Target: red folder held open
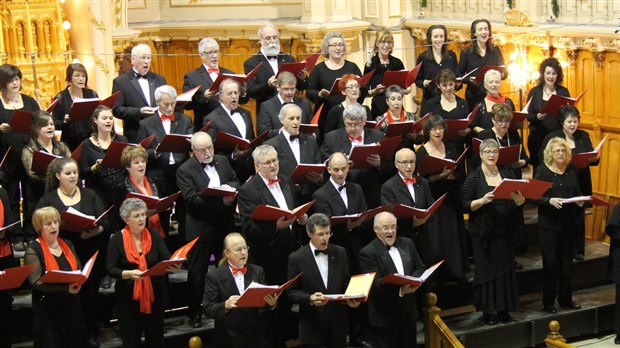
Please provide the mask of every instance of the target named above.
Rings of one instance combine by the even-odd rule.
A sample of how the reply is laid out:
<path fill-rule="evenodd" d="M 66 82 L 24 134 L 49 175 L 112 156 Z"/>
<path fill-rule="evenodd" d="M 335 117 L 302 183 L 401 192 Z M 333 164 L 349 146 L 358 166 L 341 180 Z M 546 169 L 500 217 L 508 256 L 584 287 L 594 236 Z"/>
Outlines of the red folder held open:
<path fill-rule="evenodd" d="M 31 272 L 34 267 L 34 264 L 28 264 L 28 265 L 16 267 L 8 268 L 0 272 L 0 290 L 5 290 L 17 288 L 21 286 L 21 285 Z"/>
<path fill-rule="evenodd" d="M 445 167 L 446 169 L 454 171 L 458 165 L 462 162 L 465 156 L 469 149 L 467 147 L 457 160 L 453 160 L 446 158 L 442 158 L 430 155 L 425 156 L 417 169 L 419 174 L 423 176 L 442 173 Z"/>
<path fill-rule="evenodd" d="M 71 284 L 76 284 L 80 286 L 85 283 L 89 276 L 91 272 L 99 251 L 96 251 L 93 255 L 84 265 L 82 270 L 66 271 L 54 270 L 46 272 L 39 280 L 42 283 Z"/>
<path fill-rule="evenodd" d="M 66 211 L 61 214 L 61 218 L 62 224 L 61 228 L 65 230 L 77 233 L 81 233 L 88 230 L 99 223 L 102 218 L 107 215 L 114 205 L 112 205 L 104 212 L 100 216 L 96 218 L 92 216 L 86 215 L 82 213 L 71 207 Z"/>
<path fill-rule="evenodd" d="M 336 216 L 331 216 L 330 221 L 332 226 L 337 226 L 346 224 L 350 220 L 351 222 L 355 222 L 363 218 L 372 218 L 376 215 L 382 212 L 387 211 L 392 207 L 389 205 L 384 205 L 366 211 L 366 212 L 348 215 Z"/>
<path fill-rule="evenodd" d="M 277 207 L 267 205 L 263 204 L 258 205 L 250 217 L 250 219 L 257 221 L 276 221 L 282 217 L 286 220 L 294 218 L 299 218 L 305 214 L 313 204 L 316 200 L 313 200 L 296 208 L 292 210 L 288 210 Z"/>
<path fill-rule="evenodd" d="M 197 237 L 174 252 L 168 260 L 161 261 L 154 266 L 147 270 L 142 273 L 141 277 L 154 276 L 159 276 L 163 275 L 167 273 L 167 268 L 174 265 L 181 264 L 187 260 L 187 255 L 199 238 Z"/>
<path fill-rule="evenodd" d="M 323 163 L 319 164 L 301 163 L 296 166 L 294 171 L 292 176 L 291 174 L 291 180 L 296 184 L 300 184 L 310 182 L 306 179 L 306 175 L 313 173 L 321 174 L 322 175 L 325 170 L 325 164 Z"/>
<path fill-rule="evenodd" d="M 237 195 L 237 191 L 238 190 L 233 187 L 207 187 L 202 191 L 200 195 L 204 197 L 226 197 L 235 196 Z"/>
<path fill-rule="evenodd" d="M 191 102 L 193 97 L 198 90 L 202 86 L 200 85 L 197 86 L 177 96 L 176 101 L 176 107 L 182 107 L 189 102 Z"/>
<path fill-rule="evenodd" d="M 540 198 L 552 185 L 552 183 L 540 180 L 518 179 L 509 179 L 507 178 L 502 180 L 498 186 L 493 190 L 494 199 L 512 199 L 509 194 L 518 190 L 519 190 L 525 198 L 536 200 Z"/>
<path fill-rule="evenodd" d="M 381 278 L 381 281 L 386 284 L 398 285 L 402 286 L 403 285 L 419 286 L 427 280 L 434 272 L 444 261 L 444 259 L 429 268 L 419 277 L 408 276 L 404 275 L 396 274 L 392 274 Z"/>
<path fill-rule="evenodd" d="M 575 98 L 566 97 L 555 94 L 552 94 L 551 96 L 540 111 L 541 114 L 546 114 L 552 117 L 557 117 L 559 110 L 562 106 L 569 105 L 571 106 L 574 105 L 580 101 L 587 90 L 584 90 Z"/>
<path fill-rule="evenodd" d="M 156 148 L 157 153 L 158 152 L 187 153 L 190 149 L 191 146 L 190 142 L 192 135 L 176 134 L 166 134 L 162 140 Z"/>
<path fill-rule="evenodd" d="M 123 166 L 121 162 L 121 155 L 123 150 L 127 147 L 132 145 L 128 143 L 113 141 L 112 142 L 107 149 L 100 166 L 109 168 L 118 169 L 123 169 Z"/>
<path fill-rule="evenodd" d="M 31 170 L 36 174 L 41 176 L 45 176 L 49 165 L 53 160 L 57 158 L 61 158 L 63 156 L 59 156 L 42 151 L 34 150 L 32 160 L 31 166 Z"/>
<path fill-rule="evenodd" d="M 480 108 L 480 104 L 477 104 L 467 117 L 463 119 L 446 119 L 447 129 L 444 136 L 444 141 L 457 141 L 463 138 L 458 134 L 458 131 L 467 129 L 471 123 L 475 118 Z"/>
<path fill-rule="evenodd" d="M 297 275 L 285 283 L 280 286 L 274 285 L 264 285 L 253 282 L 248 286 L 243 293 L 236 303 L 236 306 L 241 308 L 250 307 L 263 307 L 267 304 L 264 299 L 266 295 L 273 294 L 277 294 L 282 292 L 290 287 L 303 273 L 303 272 Z"/>
<path fill-rule="evenodd" d="M 32 112 L 20 110 L 14 110 L 13 114 L 9 120 L 8 124 L 11 126 L 11 132 L 16 133 L 22 134 L 30 136 L 31 135 L 32 117 Z"/>
<path fill-rule="evenodd" d="M 447 192 L 438 199 L 427 209 L 420 209 L 412 207 L 398 203 L 393 206 L 392 212 L 395 216 L 400 217 L 411 218 L 414 216 L 418 218 L 424 218 L 430 215 L 436 211 L 441 205 L 446 197 Z"/>
<path fill-rule="evenodd" d="M 233 79 L 237 81 L 241 85 L 243 85 L 253 78 L 258 72 L 263 63 L 261 62 L 251 71 L 247 74 L 219 74 L 217 78 L 213 83 L 209 89 L 211 91 L 218 91 L 220 85 L 224 80 L 229 79 Z"/>
<path fill-rule="evenodd" d="M 578 169 L 584 168 L 588 166 L 590 162 L 590 158 L 597 156 L 599 154 L 603 144 L 609 135 L 606 135 L 596 147 L 593 151 L 580 153 L 572 155 L 571 163 Z"/>
<path fill-rule="evenodd" d="M 137 198 L 143 200 L 147 206 L 148 210 L 153 209 L 157 213 L 171 208 L 174 203 L 182 193 L 179 191 L 166 197 L 160 199 L 159 197 L 140 194 L 141 193 L 130 192 L 126 195 L 125 199 L 132 198 Z"/>
<path fill-rule="evenodd" d="M 251 141 L 245 139 L 222 131 L 218 131 L 215 142 L 215 147 L 222 150 L 233 151 L 237 147 L 241 150 L 246 150 L 257 147 L 263 143 L 267 139 L 269 134 L 269 130 L 266 130 Z"/>

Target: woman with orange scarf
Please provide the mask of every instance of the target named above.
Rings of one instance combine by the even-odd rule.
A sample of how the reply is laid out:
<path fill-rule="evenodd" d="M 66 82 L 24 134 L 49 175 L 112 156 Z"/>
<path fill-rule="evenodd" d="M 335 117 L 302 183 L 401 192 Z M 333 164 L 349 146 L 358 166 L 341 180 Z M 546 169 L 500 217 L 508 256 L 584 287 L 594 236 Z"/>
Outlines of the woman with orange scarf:
<path fill-rule="evenodd" d="M 500 93 L 501 77 L 501 73 L 497 70 L 491 69 L 486 72 L 484 76 L 484 87 L 486 91 L 486 97 L 479 103 L 480 107 L 478 112 L 470 127 L 473 130 L 474 136 L 486 129 L 492 129 L 494 125 L 492 119 L 491 111 L 494 104 L 500 103 L 509 105 L 512 111 L 516 109 L 511 99 L 501 95 Z"/>
<path fill-rule="evenodd" d="M 47 272 L 53 270 L 71 271 L 81 269 L 81 264 L 71 241 L 66 241 L 59 237 L 60 215 L 54 207 L 44 207 L 35 211 L 32 216 L 32 223 L 39 237 L 28 245 L 25 257 L 25 264 L 33 264 L 34 268 L 29 277 L 29 281 L 33 288 L 32 299 L 34 347 L 74 347 L 79 348 L 87 346 L 86 333 L 79 294 L 81 287 L 76 284 L 63 284 L 41 283 L 40 278 Z"/>
<path fill-rule="evenodd" d="M 141 277 L 144 272 L 158 263 L 169 258 L 170 254 L 163 240 L 156 231 L 146 229 L 147 213 L 147 206 L 141 199 L 129 198 L 123 202 L 120 208 L 120 216 L 127 225 L 120 233 L 114 234 L 109 242 L 107 260 L 107 270 L 111 277 L 116 279 L 115 290 L 117 311 L 119 322 L 119 329 L 124 347 L 140 347 L 141 334 L 144 330 L 147 347 L 164 347 L 164 315 L 166 291 L 166 281 L 167 275 Z M 180 266 L 168 267 L 168 272 L 176 272 Z"/>

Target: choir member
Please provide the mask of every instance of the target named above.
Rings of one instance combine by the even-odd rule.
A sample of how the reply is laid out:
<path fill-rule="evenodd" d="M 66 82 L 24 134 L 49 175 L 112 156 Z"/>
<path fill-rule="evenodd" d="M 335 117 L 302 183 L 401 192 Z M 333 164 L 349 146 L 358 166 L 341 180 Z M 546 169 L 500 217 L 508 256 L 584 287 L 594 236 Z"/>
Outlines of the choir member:
<path fill-rule="evenodd" d="M 11 289 L 0 290 L 0 348 L 11 348 L 11 321 L 13 320 L 12 309 L 13 298 Z M 18 266 L 17 259 L 14 258 L 13 249 L 9 237 L 9 230 L 5 229 L 0 232 L 0 272 L 8 268 Z M 0 226 L 4 227 L 14 222 L 15 218 L 12 214 L 10 207 L 10 203 L 8 195 L 4 189 L 0 187 Z M 9 229 L 11 230 L 19 228 L 19 224 Z"/>
<path fill-rule="evenodd" d="M 408 121 L 417 121 L 420 117 L 414 112 L 409 112 L 404 110 L 404 105 L 403 101 L 405 92 L 402 88 L 396 85 L 388 86 L 384 93 L 388 109 L 384 114 L 377 117 L 377 119 L 385 118 L 378 127 L 381 131 L 385 132 L 389 124 Z M 405 145 L 403 146 L 412 148 L 414 144 L 420 145 L 424 140 L 422 132 L 417 133 L 413 132 L 409 132 L 403 135 Z"/>
<path fill-rule="evenodd" d="M 610 237 L 611 244 L 609 250 L 608 273 L 609 278 L 615 283 L 615 303 L 614 310 L 615 314 L 614 321 L 614 331 L 615 335 L 614 342 L 616 345 L 620 345 L 620 267 L 619 269 L 620 261 L 620 204 L 616 204 L 613 208 L 607 223 L 605 230 L 606 234 Z"/>
<path fill-rule="evenodd" d="M 483 84 L 486 91 L 486 97 L 479 103 L 480 107 L 474 119 L 470 125 L 470 127 L 475 135 L 477 135 L 483 131 L 493 127 L 492 116 L 492 109 L 494 105 L 498 103 L 503 104 L 507 104 L 513 112 L 516 109 L 511 99 L 500 94 L 501 74 L 498 70 L 492 69 L 486 72 L 484 76 L 484 82 Z"/>
<path fill-rule="evenodd" d="M 354 104 L 358 104 L 358 100 L 361 94 L 361 89 L 359 84 L 358 77 L 352 74 L 344 74 L 338 82 L 338 87 L 345 98 L 342 102 L 332 107 L 328 113 L 323 130 L 326 134 L 334 130 L 344 127 L 343 116 L 344 109 L 349 105 Z M 362 105 L 366 110 L 366 118 L 371 119 L 371 111 L 366 105 Z"/>

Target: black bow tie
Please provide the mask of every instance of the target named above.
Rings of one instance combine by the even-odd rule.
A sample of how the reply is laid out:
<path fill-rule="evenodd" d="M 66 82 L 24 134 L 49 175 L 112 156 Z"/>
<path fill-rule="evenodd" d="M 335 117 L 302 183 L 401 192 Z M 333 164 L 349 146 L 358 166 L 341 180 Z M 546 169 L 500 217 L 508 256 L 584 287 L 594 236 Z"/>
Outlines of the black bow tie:
<path fill-rule="evenodd" d="M 327 249 L 323 250 L 315 249 L 314 252 L 315 256 L 317 256 L 322 253 L 323 254 L 328 255 L 328 253 Z"/>
<path fill-rule="evenodd" d="M 146 74 L 144 75 L 140 74 L 136 72 L 135 74 L 136 78 L 140 79 L 141 78 L 147 79 L 147 75 Z"/>
<path fill-rule="evenodd" d="M 345 189 L 347 185 L 345 183 L 343 186 L 342 184 L 339 188 L 338 186 L 338 191 L 340 192 L 344 189 Z"/>
<path fill-rule="evenodd" d="M 230 115 L 232 116 L 233 114 L 238 113 L 240 114 L 239 108 L 235 109 L 234 109 L 230 111 Z"/>
<path fill-rule="evenodd" d="M 275 55 L 270 55 L 265 57 L 268 59 L 277 59 L 277 56 Z"/>
<path fill-rule="evenodd" d="M 392 247 L 392 246 L 387 245 L 385 246 L 387 251 L 389 252 Z"/>
<path fill-rule="evenodd" d="M 287 102 L 283 102 L 282 105 L 293 104 L 295 104 L 291 101 L 285 101 Z"/>
<path fill-rule="evenodd" d="M 200 162 L 200 166 L 201 165 L 203 169 L 207 167 L 206 166 L 214 167 L 212 166 L 214 166 L 214 162 L 212 161 L 213 162 L 205 163 Z"/>
<path fill-rule="evenodd" d="M 296 139 L 300 140 L 298 139 L 300 139 L 300 134 L 296 134 L 298 135 L 290 135 L 289 138 L 290 142 L 292 142 Z"/>

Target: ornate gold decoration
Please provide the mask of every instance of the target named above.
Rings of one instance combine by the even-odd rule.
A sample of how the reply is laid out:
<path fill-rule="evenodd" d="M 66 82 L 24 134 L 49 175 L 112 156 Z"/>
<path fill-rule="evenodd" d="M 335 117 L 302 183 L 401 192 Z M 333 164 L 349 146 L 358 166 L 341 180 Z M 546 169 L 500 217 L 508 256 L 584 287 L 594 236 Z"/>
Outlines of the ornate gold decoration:
<path fill-rule="evenodd" d="M 114 11 L 115 25 L 117 28 L 121 27 L 122 23 L 122 13 L 123 1 L 125 0 L 113 0 L 113 7 Z"/>
<path fill-rule="evenodd" d="M 596 63 L 597 67 L 602 68 L 604 64 L 606 53 L 605 51 L 594 51 L 593 50 L 592 55 Z"/>
<path fill-rule="evenodd" d="M 527 14 L 521 10 L 517 9 L 508 9 L 505 14 L 505 24 L 509 26 L 527 27 L 536 26 L 536 23 L 532 22 L 529 18 Z"/>
<path fill-rule="evenodd" d="M 90 7 L 89 9 L 89 17 L 90 21 L 95 27 L 97 29 L 103 33 L 107 32 L 106 31 L 106 28 L 105 23 L 104 23 L 95 17 L 90 10 Z"/>
<path fill-rule="evenodd" d="M 580 49 L 567 49 L 566 52 L 566 56 L 569 58 L 570 62 L 571 65 L 575 65 L 577 59 L 580 51 Z"/>
<path fill-rule="evenodd" d="M 199 2 L 201 0 L 189 0 L 188 3 L 188 4 L 192 5 L 190 4 L 195 4 Z"/>
<path fill-rule="evenodd" d="M 109 69 L 102 59 L 97 56 L 98 55 L 94 55 L 93 58 L 95 63 L 105 75 L 108 75 L 109 71 Z"/>

